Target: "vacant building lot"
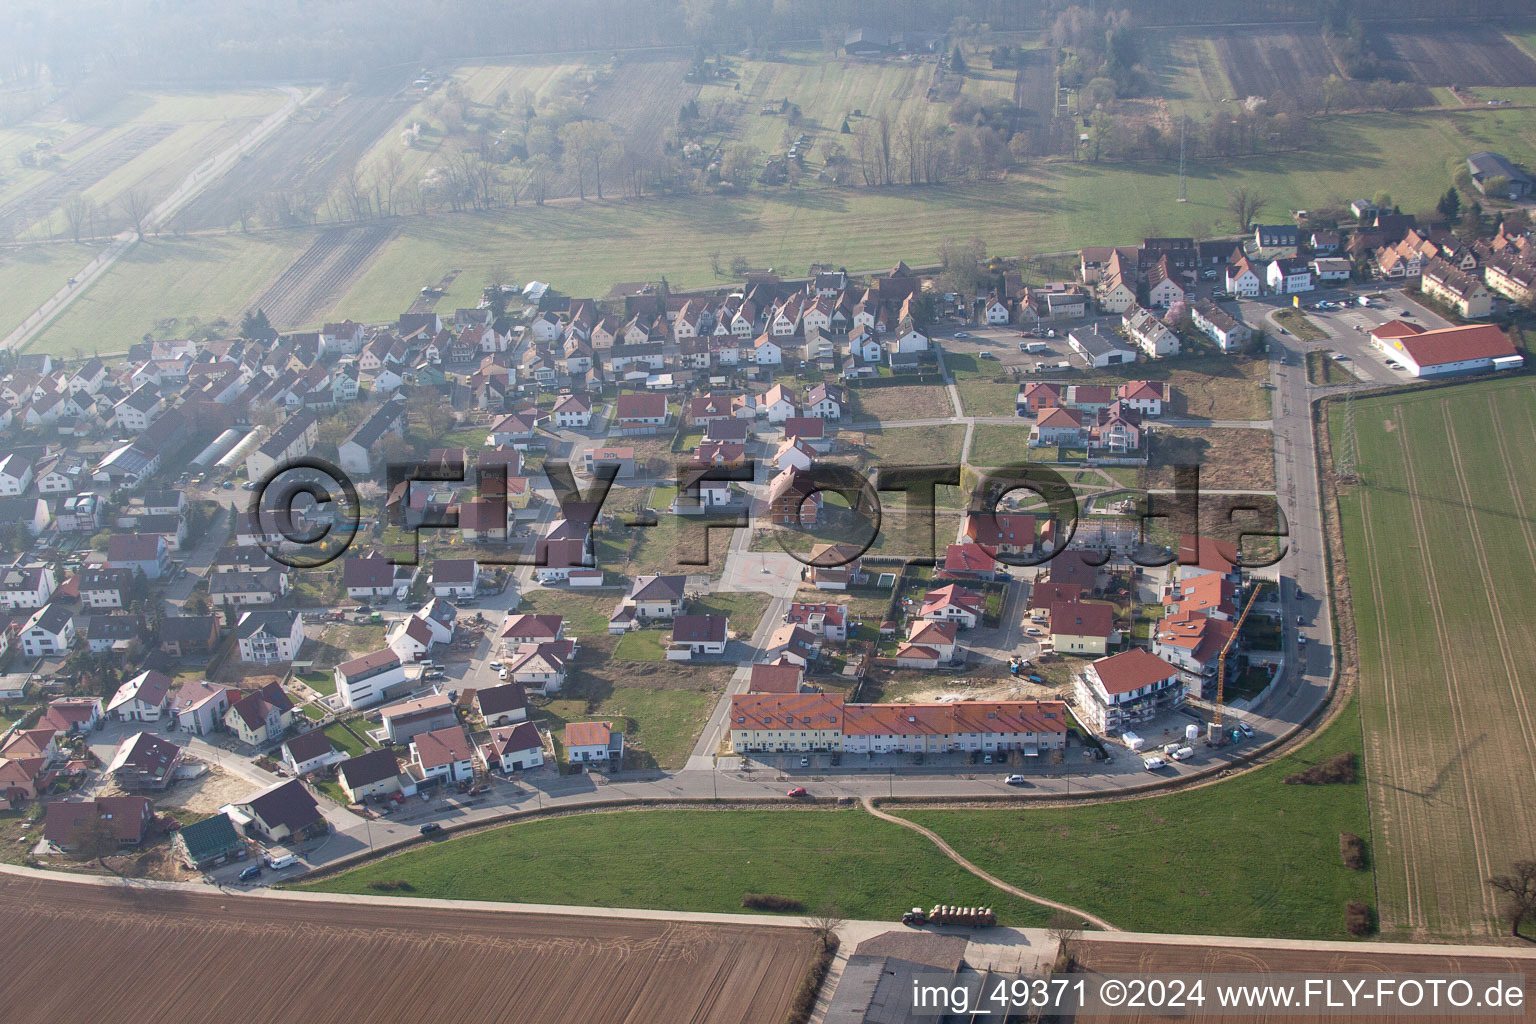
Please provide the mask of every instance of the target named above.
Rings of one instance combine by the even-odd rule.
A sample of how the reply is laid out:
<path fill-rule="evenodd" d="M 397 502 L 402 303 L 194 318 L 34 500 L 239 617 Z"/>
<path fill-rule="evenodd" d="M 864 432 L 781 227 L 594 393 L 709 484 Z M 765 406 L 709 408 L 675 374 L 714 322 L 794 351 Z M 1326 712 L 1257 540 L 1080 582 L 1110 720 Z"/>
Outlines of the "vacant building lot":
<path fill-rule="evenodd" d="M 1340 504 L 1359 656 L 1360 684 L 1383 934 L 1406 938 L 1491 936 L 1503 932 L 1486 878 L 1531 855 L 1530 838 L 1536 831 L 1536 807 L 1529 798 L 1530 780 L 1536 772 L 1536 635 L 1524 621 L 1536 594 L 1536 404 L 1527 381 L 1514 379 L 1359 401 L 1354 409 L 1359 483 L 1342 488 Z M 1331 423 L 1335 452 L 1339 452 L 1343 415 L 1335 406 Z"/>
<path fill-rule="evenodd" d="M 854 409 L 854 416 L 861 422 L 865 420 L 894 421 L 948 417 L 955 415 L 947 388 L 938 383 L 927 385 L 912 385 L 875 388 L 853 388 L 848 391 Z"/>
<path fill-rule="evenodd" d="M 1148 487 L 1153 489 L 1174 487 L 1175 466 L 1198 466 L 1200 470 L 1200 488 L 1208 490 L 1272 491 L 1275 486 L 1274 435 L 1267 430 L 1251 428 L 1158 428 L 1151 438 L 1151 459 L 1147 468 Z"/>
<path fill-rule="evenodd" d="M 55 970 L 111 994 L 115 1012 L 128 1019 L 179 1022 L 253 1019 L 352 1020 L 365 1003 L 370 1021 L 469 1020 L 535 1020 L 552 1024 L 578 1024 L 610 1017 L 620 992 L 628 1021 L 664 1024 L 680 1021 L 779 1024 L 813 955 L 815 939 L 802 930 L 425 908 L 323 903 L 130 889 L 5 877 L 0 880 L 0 903 L 9 925 L 0 944 L 10 961 L 44 954 Z M 8 1021 L 69 1021 L 78 1011 L 78 987 L 54 984 L 27 972 L 9 972 L 0 987 Z M 191 964 L 218 981 L 191 995 L 181 984 Z M 284 952 L 280 970 L 269 957 L 251 955 L 258 945 Z M 338 956 L 349 962 L 346 972 L 335 971 Z"/>

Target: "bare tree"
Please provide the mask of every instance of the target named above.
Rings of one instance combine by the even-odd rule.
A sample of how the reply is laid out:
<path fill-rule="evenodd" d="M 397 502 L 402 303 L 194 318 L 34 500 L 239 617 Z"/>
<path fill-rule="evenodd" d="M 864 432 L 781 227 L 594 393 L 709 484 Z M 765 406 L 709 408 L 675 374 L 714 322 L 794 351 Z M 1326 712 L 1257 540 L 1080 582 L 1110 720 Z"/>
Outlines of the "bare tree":
<path fill-rule="evenodd" d="M 242 233 L 248 233 L 251 221 L 256 214 L 256 202 L 250 195 L 242 192 L 235 200 L 235 214 L 240 224 Z"/>
<path fill-rule="evenodd" d="M 843 917 L 838 913 L 837 908 L 829 904 L 821 904 L 807 919 L 807 924 L 825 949 L 833 948 L 837 943 L 837 932 L 845 922 Z"/>
<path fill-rule="evenodd" d="M 143 242 L 145 226 L 149 219 L 152 211 L 152 205 L 147 193 L 143 189 L 133 188 L 123 193 L 119 200 L 119 205 L 139 241 Z"/>
<path fill-rule="evenodd" d="M 1070 959 L 1074 954 L 1074 949 L 1083 929 L 1084 921 L 1079 916 L 1063 910 L 1057 910 L 1050 917 L 1047 924 L 1048 935 L 1057 942 L 1059 954 Z"/>
<path fill-rule="evenodd" d="M 95 207 L 93 203 L 77 192 L 67 197 L 62 206 L 62 211 L 68 229 L 75 243 L 80 243 L 83 232 L 94 216 Z"/>
<path fill-rule="evenodd" d="M 1511 934 L 1518 937 L 1522 924 L 1536 917 L 1536 860 L 1523 860 L 1512 863 L 1510 874 L 1501 875 L 1488 879 L 1487 884 L 1500 894 L 1503 900 L 1501 914 L 1511 927 Z"/>
<path fill-rule="evenodd" d="M 378 176 L 383 188 L 383 213 L 392 217 L 395 212 L 395 194 L 400 182 L 403 171 L 403 159 L 399 150 L 391 149 L 386 153 Z"/>
<path fill-rule="evenodd" d="M 1267 200 L 1261 193 L 1243 184 L 1229 191 L 1227 208 L 1232 214 L 1240 232 L 1247 230 Z"/>
<path fill-rule="evenodd" d="M 527 171 L 528 177 L 527 192 L 537 206 L 543 206 L 555 179 L 555 169 L 552 161 L 547 155 L 539 154 L 530 158 Z"/>

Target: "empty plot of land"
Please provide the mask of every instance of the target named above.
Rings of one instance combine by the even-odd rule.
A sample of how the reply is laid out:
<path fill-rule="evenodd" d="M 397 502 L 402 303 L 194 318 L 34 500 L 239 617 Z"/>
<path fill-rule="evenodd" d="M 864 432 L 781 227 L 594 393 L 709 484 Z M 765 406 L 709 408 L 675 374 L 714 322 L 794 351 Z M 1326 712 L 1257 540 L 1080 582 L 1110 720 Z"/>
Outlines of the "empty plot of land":
<path fill-rule="evenodd" d="M 1511 87 L 1536 85 L 1536 62 L 1492 25 L 1437 25 L 1431 30 L 1420 28 L 1407 31 L 1382 29 L 1374 37 L 1378 53 L 1406 78 L 1431 86 L 1449 85 Z"/>
<path fill-rule="evenodd" d="M 1227 30 L 1215 35 L 1215 43 L 1222 65 L 1237 98 L 1252 96 L 1268 97 L 1278 92 L 1288 92 L 1294 95 L 1306 84 L 1340 72 L 1318 30 L 1314 28 L 1254 27 Z"/>
<path fill-rule="evenodd" d="M 1357 465 L 1362 482 L 1342 489 L 1340 504 L 1360 667 L 1360 692 L 1383 934 L 1404 937 L 1496 935 L 1503 931 L 1487 878 L 1506 871 L 1511 860 L 1527 857 L 1536 819 L 1528 788 L 1536 767 L 1536 634 L 1520 619 L 1536 597 L 1536 398 L 1524 382 L 1511 380 L 1356 402 Z M 1331 425 L 1336 453 L 1341 439 L 1342 415 L 1336 411 Z"/>
<path fill-rule="evenodd" d="M 955 415 L 948 391 L 942 384 L 851 389 L 850 396 L 859 419 L 876 419 L 882 421 L 895 421 L 949 417 Z"/>
<path fill-rule="evenodd" d="M 241 208 L 259 208 L 260 198 L 273 192 L 285 195 L 294 209 L 313 213 L 340 178 L 351 171 L 384 133 L 392 129 L 404 102 L 394 98 L 396 81 L 359 88 L 343 95 L 324 95 L 302 108 L 254 153 L 237 164 L 213 186 L 184 207 L 174 220 L 175 227 L 186 230 L 228 227 L 240 219 Z"/>
<path fill-rule="evenodd" d="M 74 978 L 79 984 L 60 984 L 27 972 L 10 972 L 0 984 L 6 1019 L 17 1024 L 77 1019 L 80 988 L 110 994 L 115 1016 L 160 1022 L 302 1018 L 317 1021 L 358 1019 L 361 1005 L 373 1021 L 466 1020 L 534 1020 L 554 1024 L 620 1019 L 630 1022 L 781 1022 L 812 955 L 813 939 L 804 930 L 482 912 L 429 908 L 299 902 L 109 887 L 7 877 L 0 880 L 0 902 L 8 926 L 0 943 L 10 961 L 45 955 L 56 978 Z M 196 964 L 218 983 L 190 992 L 184 984 L 188 965 Z M 281 968 L 254 950 L 282 950 Z"/>
<path fill-rule="evenodd" d="M 1275 462 L 1272 433 L 1265 430 L 1238 428 L 1157 428 L 1150 438 L 1151 457 L 1148 467 L 1148 486 L 1155 489 L 1175 486 L 1174 466 L 1199 466 L 1200 488 L 1210 490 L 1272 491 L 1275 485 Z"/>
<path fill-rule="evenodd" d="M 0 207 L 0 220 L 9 221 L 19 232 L 49 215 L 66 197 L 83 190 L 114 172 L 174 133 L 181 126 L 171 123 L 158 123 L 133 127 L 95 149 L 79 160 L 65 165 L 57 174 L 35 186 Z"/>
<path fill-rule="evenodd" d="M 390 240 L 395 230 L 394 225 L 374 225 L 358 228 L 341 228 L 324 231 L 315 242 L 276 278 L 251 305 L 266 312 L 273 325 L 281 330 L 316 324 L 331 311 L 348 288 L 372 262 L 380 248 Z"/>

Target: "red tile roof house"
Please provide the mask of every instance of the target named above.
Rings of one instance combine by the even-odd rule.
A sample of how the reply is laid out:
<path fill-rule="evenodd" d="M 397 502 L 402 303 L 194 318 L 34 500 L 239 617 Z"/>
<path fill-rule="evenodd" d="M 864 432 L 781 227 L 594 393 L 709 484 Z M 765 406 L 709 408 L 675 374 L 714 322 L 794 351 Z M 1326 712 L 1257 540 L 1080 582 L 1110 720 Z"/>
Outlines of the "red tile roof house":
<path fill-rule="evenodd" d="M 749 683 L 746 692 L 750 694 L 761 694 L 778 693 L 791 694 L 801 692 L 805 672 L 801 665 L 787 664 L 755 664 L 751 666 Z"/>
<path fill-rule="evenodd" d="M 509 614 L 497 634 L 503 653 L 512 653 L 523 643 L 540 643 L 564 638 L 563 616 L 550 614 Z"/>
<path fill-rule="evenodd" d="M 713 615 L 677 615 L 673 621 L 672 638 L 666 653 L 667 660 L 689 660 L 696 655 L 716 655 L 725 653 L 728 633 L 728 617 Z"/>
<path fill-rule="evenodd" d="M 1013 555 L 1033 555 L 1037 550 L 1038 542 L 1035 517 L 1029 514 L 1011 513 L 996 513 L 990 514 L 973 512 L 967 515 L 964 524 L 964 536 L 971 541 L 990 549 L 995 553 Z"/>
<path fill-rule="evenodd" d="M 1058 602 L 1076 601 L 1082 597 L 1084 589 L 1080 583 L 1060 583 L 1038 582 L 1033 585 L 1030 593 L 1029 606 L 1031 618 L 1037 621 L 1043 621 L 1047 618 L 1052 605 Z"/>
<path fill-rule="evenodd" d="M 849 614 L 847 605 L 824 603 L 805 603 L 797 602 L 790 605 L 784 616 L 784 623 L 801 625 L 829 640 L 842 641 L 846 639 Z"/>
<path fill-rule="evenodd" d="M 615 425 L 618 434 L 622 436 L 646 435 L 659 433 L 668 420 L 666 395 L 657 393 L 620 394 L 615 401 Z"/>
<path fill-rule="evenodd" d="M 982 620 L 984 609 L 984 601 L 981 595 L 956 584 L 949 585 L 928 591 L 918 614 L 919 619 L 934 622 L 951 622 L 962 628 L 973 628 Z"/>
<path fill-rule="evenodd" d="M 1177 668 L 1143 649 L 1134 648 L 1130 651 L 1097 660 L 1075 676 L 1074 683 L 1074 707 L 1080 719 L 1096 731 L 1107 734 L 1117 733 L 1156 716 L 1177 710 L 1185 701 L 1186 691 Z"/>
<path fill-rule="evenodd" d="M 1180 539 L 1178 554 L 1178 581 L 1183 582 L 1203 575 L 1214 574 L 1224 576 L 1235 583 L 1239 582 L 1238 555 L 1235 545 L 1208 537 L 1185 533 Z"/>
<path fill-rule="evenodd" d="M 563 734 L 563 740 L 568 762 L 572 764 L 611 763 L 616 767 L 622 761 L 623 743 L 623 734 L 613 730 L 611 722 L 580 722 L 567 724 Z"/>
<path fill-rule="evenodd" d="M 1115 635 L 1113 607 L 1107 604 L 1072 602 L 1056 602 L 1050 609 L 1050 630 L 1054 649 L 1058 653 L 1103 655 L 1106 651 L 1108 643 Z"/>
<path fill-rule="evenodd" d="M 919 620 L 911 623 L 907 644 L 931 649 L 936 652 L 943 661 L 953 660 L 956 654 L 958 625 L 948 622 L 936 622 Z"/>
<path fill-rule="evenodd" d="M 1164 618 L 1158 623 L 1153 645 L 1154 653 L 1179 669 L 1181 680 L 1191 693 L 1204 698 L 1215 699 L 1219 655 L 1233 635 L 1235 622 L 1210 617 L 1200 612 L 1185 612 Z"/>
<path fill-rule="evenodd" d="M 423 779 L 440 779 L 452 782 L 468 781 L 473 778 L 473 746 L 463 726 L 455 725 L 450 727 L 419 734 L 411 742 L 411 761 L 420 771 Z"/>
<path fill-rule="evenodd" d="M 992 580 L 996 574 L 996 562 L 992 553 L 980 545 L 972 543 L 962 543 L 948 545 L 941 569 L 935 574 L 936 578 L 952 579 L 956 578 L 965 579 Z"/>

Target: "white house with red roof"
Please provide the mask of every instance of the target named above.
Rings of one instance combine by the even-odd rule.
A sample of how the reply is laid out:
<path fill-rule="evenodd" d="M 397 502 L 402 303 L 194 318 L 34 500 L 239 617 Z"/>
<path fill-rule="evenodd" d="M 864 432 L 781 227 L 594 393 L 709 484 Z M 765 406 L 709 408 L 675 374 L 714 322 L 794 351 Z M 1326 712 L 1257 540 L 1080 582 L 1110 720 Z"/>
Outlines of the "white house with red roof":
<path fill-rule="evenodd" d="M 1387 358 L 1399 363 L 1410 376 L 1417 378 L 1500 371 L 1517 369 L 1523 365 L 1523 356 L 1519 354 L 1502 329 L 1493 324 L 1474 324 L 1427 331 L 1397 319 L 1370 332 L 1371 343 Z"/>
<path fill-rule="evenodd" d="M 830 640 L 841 641 L 846 640 L 848 619 L 848 606 L 828 603 L 805 603 L 797 602 L 789 605 L 784 617 L 784 623 L 800 625 Z"/>
<path fill-rule="evenodd" d="M 943 587 L 928 591 L 925 596 L 917 618 L 928 621 L 953 623 L 962 628 L 974 628 L 982 619 L 984 608 L 984 601 L 981 595 L 956 584 L 950 584 Z"/>
<path fill-rule="evenodd" d="M 1144 649 L 1134 649 L 1094 661 L 1074 678 L 1074 707 L 1080 720 L 1097 732 L 1115 733 L 1159 715 L 1175 711 L 1184 704 L 1186 693 L 1178 668 Z"/>
<path fill-rule="evenodd" d="M 451 782 L 470 781 L 473 777 L 474 749 L 463 726 L 455 725 L 446 728 L 425 732 L 415 736 L 410 743 L 410 762 L 420 772 L 423 779 L 440 779 Z"/>
<path fill-rule="evenodd" d="M 987 580 L 994 578 L 996 571 L 996 561 L 993 554 L 980 544 L 970 543 L 958 543 L 949 545 L 946 550 L 941 570 L 937 575 L 942 578 L 965 578 Z"/>
<path fill-rule="evenodd" d="M 1141 380 L 1123 383 L 1116 389 L 1116 396 L 1119 401 L 1144 416 L 1156 417 L 1161 415 L 1164 403 L 1169 400 L 1169 387 L 1166 383 Z"/>
<path fill-rule="evenodd" d="M 1158 622 L 1153 644 L 1153 653 L 1178 668 L 1182 683 L 1196 696 L 1214 698 L 1220 653 L 1232 636 L 1236 623 L 1190 611 L 1168 616 Z"/>
<path fill-rule="evenodd" d="M 620 394 L 615 400 L 615 427 L 618 433 L 625 436 L 657 434 L 667 421 L 667 400 L 665 394 L 651 393 Z"/>
<path fill-rule="evenodd" d="M 908 645 L 932 650 L 941 661 L 950 661 L 954 659 L 957 643 L 958 624 L 951 622 L 938 622 L 918 619 L 911 623 L 906 643 Z"/>
<path fill-rule="evenodd" d="M 1116 638 L 1112 605 L 1074 600 L 1054 603 L 1049 609 L 1051 639 L 1055 652 L 1079 655 L 1105 655 L 1110 642 Z"/>
<path fill-rule="evenodd" d="M 575 764 L 617 762 L 622 758 L 623 744 L 623 733 L 614 730 L 611 722 L 577 722 L 568 724 L 565 728 L 563 738 L 568 763 Z"/>

